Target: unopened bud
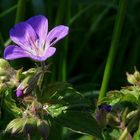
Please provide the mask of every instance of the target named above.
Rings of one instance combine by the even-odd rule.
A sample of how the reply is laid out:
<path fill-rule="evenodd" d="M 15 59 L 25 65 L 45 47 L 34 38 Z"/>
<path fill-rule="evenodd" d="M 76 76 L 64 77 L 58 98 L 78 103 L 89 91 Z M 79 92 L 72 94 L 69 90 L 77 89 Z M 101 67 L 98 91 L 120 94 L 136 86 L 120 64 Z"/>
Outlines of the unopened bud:
<path fill-rule="evenodd" d="M 137 81 L 140 81 L 140 73 L 136 70 L 135 69 L 134 76 Z"/>
<path fill-rule="evenodd" d="M 37 123 L 37 127 L 39 132 L 44 139 L 47 140 L 47 138 L 49 134 L 49 126 L 47 121 L 43 120 L 38 120 Z"/>
<path fill-rule="evenodd" d="M 0 68 L 6 69 L 10 67 L 10 64 L 8 63 L 9 62 L 4 59 L 0 58 Z"/>
<path fill-rule="evenodd" d="M 28 86 L 28 82 L 30 78 L 30 76 L 29 76 L 25 78 L 19 85 L 16 91 L 17 98 L 18 97 L 19 97 L 23 95 L 24 93 L 25 95 L 25 91 Z"/>
<path fill-rule="evenodd" d="M 35 117 L 31 118 L 26 118 L 26 122 L 24 127 L 24 131 L 26 134 L 32 132 L 36 129 L 37 123 L 37 118 L 33 118 Z"/>
<path fill-rule="evenodd" d="M 136 84 L 137 81 L 134 75 L 132 74 L 126 73 L 127 77 L 127 81 L 131 84 Z"/>
<path fill-rule="evenodd" d="M 0 87 L 2 87 L 2 89 L 1 90 L 7 87 L 8 86 L 9 87 L 13 87 L 17 85 L 16 72 L 5 59 L 0 58 Z"/>
<path fill-rule="evenodd" d="M 112 107 L 109 105 L 100 105 L 99 107 L 98 105 L 98 110 L 96 112 L 96 119 L 99 125 L 103 127 L 105 126 L 107 122 L 107 118 L 106 117 L 109 112 L 110 112 Z"/>

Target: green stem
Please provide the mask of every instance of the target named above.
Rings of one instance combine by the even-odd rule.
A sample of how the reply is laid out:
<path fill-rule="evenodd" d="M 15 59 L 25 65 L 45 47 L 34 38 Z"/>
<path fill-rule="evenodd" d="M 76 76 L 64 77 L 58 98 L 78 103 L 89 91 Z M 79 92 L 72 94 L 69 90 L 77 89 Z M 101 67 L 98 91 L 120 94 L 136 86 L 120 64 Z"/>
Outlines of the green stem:
<path fill-rule="evenodd" d="M 17 7 L 17 8 L 16 14 L 15 23 L 17 23 L 23 20 L 24 18 L 26 4 L 26 0 L 18 0 L 18 4 L 13 7 L 13 8 L 9 9 L 8 14 L 10 10 L 11 11 L 15 8 Z M 4 46 L 8 46 L 11 42 L 11 39 L 8 39 L 4 44 Z M 7 12 L 6 13 L 7 15 Z M 4 12 L 4 14 L 5 14 L 5 13 Z"/>
<path fill-rule="evenodd" d="M 117 140 L 126 140 L 126 138 L 128 135 L 133 126 L 134 125 L 135 125 L 137 118 L 137 116 L 133 118 L 128 125 L 124 130 L 121 135 L 119 139 Z"/>
<path fill-rule="evenodd" d="M 68 44 L 68 39 L 67 37 L 64 41 L 64 43 L 63 47 L 61 51 L 62 53 L 61 54 L 59 68 L 59 75 L 57 76 L 59 76 L 58 80 L 62 81 L 66 81 L 67 77 L 67 58 Z M 66 4 L 67 8 L 67 15 L 64 17 L 66 17 L 65 22 L 68 23 L 70 18 L 71 12 L 71 1 L 69 0 L 67 0 L 67 6 Z"/>
<path fill-rule="evenodd" d="M 110 51 L 109 49 L 109 54 L 107 59 L 107 63 L 106 64 L 104 73 L 103 78 L 103 79 L 100 92 L 99 95 L 99 100 L 101 100 L 106 94 L 107 89 L 108 87 L 109 81 L 111 74 L 111 72 L 113 67 L 115 56 L 117 52 L 117 48 L 118 44 L 122 29 L 122 27 L 125 15 L 127 3 L 127 0 L 120 0 L 118 12 L 115 22 L 114 30 L 112 39 L 111 44 Z"/>
<path fill-rule="evenodd" d="M 0 18 L 1 18 L 15 10 L 17 7 L 17 5 L 15 5 L 10 8 L 6 10 L 0 14 Z"/>
<path fill-rule="evenodd" d="M 27 135 L 27 140 L 31 140 L 30 134 L 28 132 Z"/>

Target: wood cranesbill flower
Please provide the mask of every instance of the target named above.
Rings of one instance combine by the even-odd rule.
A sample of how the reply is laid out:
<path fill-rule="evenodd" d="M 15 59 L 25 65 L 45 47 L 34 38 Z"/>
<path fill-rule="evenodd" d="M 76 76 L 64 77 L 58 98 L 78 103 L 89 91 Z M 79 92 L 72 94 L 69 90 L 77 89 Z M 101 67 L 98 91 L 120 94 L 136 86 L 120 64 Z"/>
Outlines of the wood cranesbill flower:
<path fill-rule="evenodd" d="M 48 21 L 46 17 L 41 15 L 39 15 L 37 16 L 31 17 L 31 18 L 24 22 L 21 22 L 15 25 L 10 31 L 10 37 L 13 42 L 18 45 L 11 45 L 7 46 L 4 52 L 4 58 L 8 60 L 13 60 L 19 58 L 23 58 L 27 57 L 32 59 L 36 61 L 44 61 L 55 53 L 56 49 L 56 48 L 53 47 L 55 43 L 62 39 L 63 38 L 68 34 L 69 29 L 67 26 L 61 25 L 55 27 L 50 31 L 48 33 Z"/>

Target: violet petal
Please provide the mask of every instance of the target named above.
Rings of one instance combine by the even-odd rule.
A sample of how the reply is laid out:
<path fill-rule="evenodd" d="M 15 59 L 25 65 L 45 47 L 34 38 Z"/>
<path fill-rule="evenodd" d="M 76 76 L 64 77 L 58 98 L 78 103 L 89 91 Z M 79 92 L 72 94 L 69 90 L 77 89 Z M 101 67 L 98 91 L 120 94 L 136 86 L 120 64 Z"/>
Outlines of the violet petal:
<path fill-rule="evenodd" d="M 23 49 L 19 47 L 14 45 L 9 45 L 11 46 L 6 47 L 4 51 L 4 58 L 8 60 L 13 60 L 18 58 L 22 58 L 29 57 L 29 56 L 25 51 L 24 49 L 23 51 Z"/>
<path fill-rule="evenodd" d="M 23 22 L 16 24 L 10 31 L 10 36 L 11 40 L 23 48 L 25 48 L 25 49 L 29 47 L 30 45 L 31 47 L 36 40 L 37 38 L 37 36 L 34 30 L 31 25 L 25 22 Z"/>
<path fill-rule="evenodd" d="M 17 89 L 16 94 L 17 97 L 19 97 L 23 95 L 23 90 L 19 89 Z"/>
<path fill-rule="evenodd" d="M 53 55 L 54 55 L 54 54 L 56 50 L 57 49 L 53 47 L 49 47 L 44 54 L 44 58 L 45 60 Z"/>
<path fill-rule="evenodd" d="M 55 44 L 57 42 L 63 38 L 68 34 L 69 28 L 66 26 L 60 25 L 58 26 L 57 26 L 50 31 L 47 36 L 47 41 L 46 39 L 47 44 L 49 44 L 51 46 Z"/>
<path fill-rule="evenodd" d="M 55 53 L 56 49 L 57 48 L 52 47 L 49 47 L 46 51 L 43 56 L 37 56 L 33 55 L 29 56 L 34 60 L 39 61 L 44 61 L 48 58 L 50 57 Z"/>
<path fill-rule="evenodd" d="M 42 45 L 43 46 L 45 42 L 47 36 L 48 30 L 48 20 L 45 16 L 39 15 L 37 16 L 35 16 L 26 21 L 26 22 L 32 26 L 38 36 L 40 41 L 41 41 Z"/>

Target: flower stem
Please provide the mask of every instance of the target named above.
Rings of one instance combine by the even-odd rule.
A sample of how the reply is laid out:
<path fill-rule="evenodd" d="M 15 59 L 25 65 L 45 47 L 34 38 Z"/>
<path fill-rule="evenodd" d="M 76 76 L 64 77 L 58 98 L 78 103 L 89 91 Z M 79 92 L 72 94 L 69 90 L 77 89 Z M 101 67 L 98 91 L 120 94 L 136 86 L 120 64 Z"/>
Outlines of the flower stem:
<path fill-rule="evenodd" d="M 126 138 L 128 135 L 130 130 L 135 123 L 136 119 L 135 116 L 130 122 L 127 127 L 126 127 L 118 140 L 126 140 Z"/>
<path fill-rule="evenodd" d="M 125 140 L 128 135 L 129 137 L 129 133 L 132 128 L 133 128 L 133 124 L 134 126 L 137 122 L 138 120 L 139 122 L 140 110 L 140 109 L 138 109 L 136 115 L 135 113 L 135 117 L 134 115 L 133 117 L 126 128 L 125 128 L 120 137 L 118 140 Z"/>
<path fill-rule="evenodd" d="M 31 137 L 29 133 L 27 133 L 27 140 L 31 140 Z"/>
<path fill-rule="evenodd" d="M 1 18 L 5 16 L 13 11 L 17 8 L 17 4 L 15 5 L 1 13 L 0 15 L 0 19 Z"/>
<path fill-rule="evenodd" d="M 106 94 L 107 89 L 108 87 L 109 81 L 111 74 L 112 69 L 113 67 L 115 56 L 117 52 L 117 48 L 118 44 L 122 29 L 122 27 L 125 15 L 127 4 L 127 0 L 120 0 L 119 6 L 118 13 L 116 17 L 114 28 L 113 37 L 112 36 L 111 46 L 109 52 L 108 59 L 107 57 L 107 62 L 105 67 L 104 76 L 103 74 L 103 79 L 99 95 L 99 100 L 101 100 Z"/>

